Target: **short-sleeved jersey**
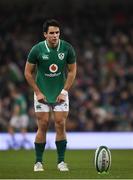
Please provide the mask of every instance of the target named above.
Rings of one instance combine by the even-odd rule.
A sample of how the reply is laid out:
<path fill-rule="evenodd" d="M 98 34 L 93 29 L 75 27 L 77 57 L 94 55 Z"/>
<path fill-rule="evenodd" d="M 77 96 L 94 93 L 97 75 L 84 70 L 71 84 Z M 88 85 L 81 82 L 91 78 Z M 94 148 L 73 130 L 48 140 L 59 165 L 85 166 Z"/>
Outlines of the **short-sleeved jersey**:
<path fill-rule="evenodd" d="M 14 106 L 19 106 L 20 109 L 19 114 L 20 115 L 26 114 L 27 112 L 27 105 L 25 97 L 21 95 L 18 96 L 18 97 L 14 99 L 13 104 L 14 102 Z"/>
<path fill-rule="evenodd" d="M 28 56 L 28 62 L 32 64 L 36 64 L 37 66 L 36 78 L 36 82 L 39 88 L 44 95 L 45 95 L 48 102 L 49 103 L 55 103 L 56 101 L 57 96 L 59 95 L 64 86 L 65 81 L 66 77 L 66 70 L 67 64 L 72 64 L 76 62 L 76 57 L 74 48 L 67 42 L 63 40 L 59 40 L 58 46 L 54 48 L 49 48 L 46 40 L 41 42 L 40 42 L 34 46 L 33 47 L 30 52 Z"/>

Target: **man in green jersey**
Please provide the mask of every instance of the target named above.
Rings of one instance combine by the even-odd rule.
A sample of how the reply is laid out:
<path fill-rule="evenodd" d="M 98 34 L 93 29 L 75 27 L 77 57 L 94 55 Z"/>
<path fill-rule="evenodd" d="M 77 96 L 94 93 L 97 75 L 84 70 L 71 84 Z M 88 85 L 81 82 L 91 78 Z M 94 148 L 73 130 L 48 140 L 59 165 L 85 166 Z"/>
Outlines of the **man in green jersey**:
<path fill-rule="evenodd" d="M 65 152 L 67 143 L 66 136 L 66 130 L 65 125 L 68 114 L 69 108 L 69 103 L 68 92 L 74 81 L 76 74 L 76 57 L 75 52 L 73 48 L 69 43 L 65 41 L 60 39 L 60 26 L 58 21 L 52 19 L 46 21 L 43 26 L 44 37 L 45 39 L 44 41 L 40 42 L 34 46 L 29 53 L 25 68 L 25 76 L 29 85 L 33 88 L 34 92 L 34 106 L 37 119 L 38 130 L 36 135 L 35 142 L 36 162 L 34 166 L 34 171 L 43 171 L 42 158 L 45 147 L 46 141 L 46 133 L 48 128 L 48 124 L 50 115 L 50 111 L 52 111 L 54 116 L 55 125 L 56 133 L 56 138 L 55 143 L 57 148 L 58 162 L 57 168 L 61 171 L 67 171 L 69 170 L 66 163 L 64 161 Z M 36 76 L 34 79 L 34 74 L 36 71 Z M 67 71 L 67 77 L 65 75 Z"/>
<path fill-rule="evenodd" d="M 10 148 L 14 148 L 16 149 L 21 148 L 25 148 L 25 144 L 29 142 L 28 141 L 26 137 L 27 130 L 29 122 L 29 118 L 27 114 L 27 104 L 26 100 L 24 96 L 19 89 L 19 88 L 11 84 L 12 85 L 9 85 L 10 94 L 12 102 L 12 111 L 11 118 L 9 122 L 8 132 L 10 133 L 11 137 L 10 144 Z M 15 131 L 18 130 L 21 132 L 22 136 L 22 140 L 21 140 L 18 145 L 16 138 L 15 140 Z"/>

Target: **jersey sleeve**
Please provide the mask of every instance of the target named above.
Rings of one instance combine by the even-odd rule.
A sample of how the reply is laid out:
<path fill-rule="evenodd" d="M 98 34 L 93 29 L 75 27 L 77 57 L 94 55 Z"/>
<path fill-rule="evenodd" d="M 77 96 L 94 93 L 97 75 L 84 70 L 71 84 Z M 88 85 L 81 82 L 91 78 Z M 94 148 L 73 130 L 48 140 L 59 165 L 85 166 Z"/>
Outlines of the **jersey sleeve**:
<path fill-rule="evenodd" d="M 38 49 L 36 44 L 35 46 L 33 46 L 28 55 L 27 61 L 32 64 L 36 64 L 37 63 L 38 53 Z"/>
<path fill-rule="evenodd" d="M 76 62 L 76 54 L 74 48 L 70 45 L 69 44 L 68 53 L 67 62 L 68 64 L 72 64 Z"/>

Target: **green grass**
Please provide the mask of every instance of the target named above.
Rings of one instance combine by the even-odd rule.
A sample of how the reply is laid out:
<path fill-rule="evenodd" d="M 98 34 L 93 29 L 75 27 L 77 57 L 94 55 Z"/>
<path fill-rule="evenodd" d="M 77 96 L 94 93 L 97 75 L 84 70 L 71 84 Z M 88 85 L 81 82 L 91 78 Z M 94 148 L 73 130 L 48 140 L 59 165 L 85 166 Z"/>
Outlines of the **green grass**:
<path fill-rule="evenodd" d="M 59 172 L 56 168 L 56 151 L 52 151 L 48 150 L 45 151 L 45 166 L 44 164 L 45 171 L 43 172 L 33 172 L 34 156 L 34 151 L 19 150 L 17 151 L 10 150 L 8 151 L 0 151 L 0 179 L 132 179 L 133 177 L 133 150 L 111 150 L 112 157 L 112 161 L 111 170 L 110 168 L 109 174 L 101 174 L 99 175 L 96 171 L 94 165 L 94 156 L 95 150 L 67 150 L 66 155 L 66 162 L 68 163 L 70 170 L 69 172 Z"/>

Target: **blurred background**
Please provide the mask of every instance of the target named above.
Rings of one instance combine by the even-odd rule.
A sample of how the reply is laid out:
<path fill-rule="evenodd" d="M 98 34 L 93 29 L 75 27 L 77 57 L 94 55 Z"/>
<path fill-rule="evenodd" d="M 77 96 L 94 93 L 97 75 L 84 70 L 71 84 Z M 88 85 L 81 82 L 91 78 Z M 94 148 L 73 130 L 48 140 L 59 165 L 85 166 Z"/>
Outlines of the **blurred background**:
<path fill-rule="evenodd" d="M 23 100 L 23 108 L 24 114 L 28 115 L 28 119 L 26 129 L 23 131 L 35 132 L 37 127 L 36 126 L 35 116 L 33 106 L 33 91 L 26 82 L 24 76 L 24 68 L 29 51 L 33 45 L 43 40 L 42 25 L 46 18 L 54 18 L 60 21 L 62 27 L 61 38 L 71 43 L 75 48 L 77 55 L 78 72 L 75 82 L 70 92 L 70 111 L 67 123 L 67 131 L 70 132 L 122 132 L 131 132 L 133 129 L 133 47 L 133 0 L 127 0 L 60 0 L 56 1 L 50 0 L 40 0 L 36 1 L 30 0 L 14 0 L 10 1 L 2 0 L 0 2 L 0 132 L 8 132 L 13 133 L 13 131 L 10 127 L 10 122 L 14 114 L 14 108 L 17 103 L 18 107 L 20 104 L 16 102 L 18 97 Z M 51 121 L 49 131 L 54 131 L 54 123 L 51 117 Z M 16 92 L 17 96 L 14 95 Z"/>

